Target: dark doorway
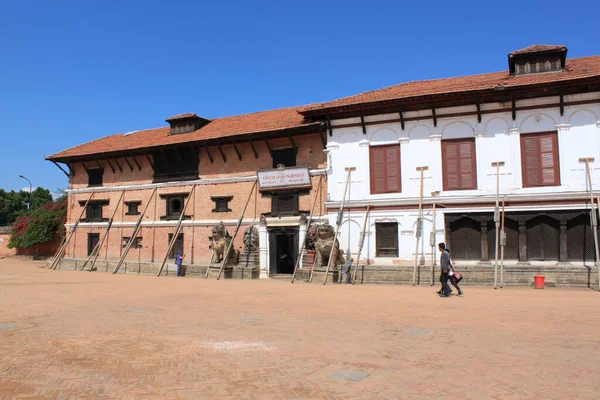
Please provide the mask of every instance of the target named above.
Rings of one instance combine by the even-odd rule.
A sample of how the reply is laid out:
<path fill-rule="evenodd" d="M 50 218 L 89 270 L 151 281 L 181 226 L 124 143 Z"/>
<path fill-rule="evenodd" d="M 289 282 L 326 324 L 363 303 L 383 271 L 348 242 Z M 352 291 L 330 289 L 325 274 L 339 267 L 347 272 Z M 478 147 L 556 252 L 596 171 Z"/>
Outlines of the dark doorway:
<path fill-rule="evenodd" d="M 99 242 L 100 233 L 88 233 L 87 252 L 88 256 L 90 256 L 95 248 Z"/>
<path fill-rule="evenodd" d="M 595 259 L 595 252 L 593 231 L 590 226 L 590 218 L 589 214 L 582 214 L 568 221 L 567 224 L 567 245 L 568 261 L 576 261 L 593 262 Z"/>
<path fill-rule="evenodd" d="M 275 228 L 269 230 L 270 271 L 270 274 L 292 274 L 296 262 L 298 250 L 298 228 Z"/>
<path fill-rule="evenodd" d="M 555 260 L 559 260 L 559 222 L 551 217 L 542 215 L 529 220 L 526 225 L 527 233 L 527 252 L 528 260 L 538 260 L 542 261 Z"/>
<path fill-rule="evenodd" d="M 450 223 L 451 245 L 450 251 L 451 257 L 455 260 L 481 260 L 481 224 L 479 222 L 467 217 L 463 217 L 456 221 Z"/>
<path fill-rule="evenodd" d="M 174 259 L 176 254 L 179 253 L 183 256 L 184 240 L 184 236 L 183 234 L 179 234 L 174 244 L 170 253 L 169 254 L 169 258 Z M 168 239 L 169 243 L 171 242 L 173 238 L 173 234 L 171 233 L 168 235 Z"/>

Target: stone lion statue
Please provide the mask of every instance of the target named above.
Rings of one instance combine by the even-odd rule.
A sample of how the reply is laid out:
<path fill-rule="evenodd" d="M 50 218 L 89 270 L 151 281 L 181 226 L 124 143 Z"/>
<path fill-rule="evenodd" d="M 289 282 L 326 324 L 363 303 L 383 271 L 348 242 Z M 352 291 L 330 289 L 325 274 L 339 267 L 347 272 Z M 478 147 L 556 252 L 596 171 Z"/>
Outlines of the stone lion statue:
<path fill-rule="evenodd" d="M 327 266 L 330 257 L 334 257 L 332 264 L 332 267 L 344 263 L 343 250 L 339 249 L 339 242 L 336 240 L 334 244 L 334 227 L 326 223 L 317 227 L 315 247 L 317 258 L 316 267 Z"/>
<path fill-rule="evenodd" d="M 244 250 L 245 253 L 257 252 L 259 249 L 259 234 L 257 229 L 255 225 L 250 225 L 245 231 L 243 236 Z"/>
<path fill-rule="evenodd" d="M 222 222 L 212 227 L 211 244 L 213 252 L 212 263 L 222 263 L 224 255 L 232 239 Z M 239 250 L 232 247 L 227 257 L 227 264 L 232 265 L 237 265 L 239 262 Z"/>

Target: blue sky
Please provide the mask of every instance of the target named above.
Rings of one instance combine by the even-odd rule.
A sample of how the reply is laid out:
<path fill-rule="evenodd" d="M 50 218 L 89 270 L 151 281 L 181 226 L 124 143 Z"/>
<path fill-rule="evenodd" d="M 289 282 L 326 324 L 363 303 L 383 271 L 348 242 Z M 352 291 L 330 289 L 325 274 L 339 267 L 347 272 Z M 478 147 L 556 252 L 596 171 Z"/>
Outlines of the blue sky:
<path fill-rule="evenodd" d="M 0 3 L 0 171 L 0 189 L 19 189 L 28 185 L 18 174 L 26 175 L 34 184 L 54 190 L 67 187 L 66 177 L 52 164 L 43 159 L 46 155 L 110 134 L 165 125 L 165 117 L 190 111 L 209 118 L 328 100 L 407 81 L 506 70 L 508 52 L 533 44 L 565 44 L 570 57 L 600 54 L 598 20 L 600 1 L 533 1 L 509 3 L 474 1 L 455 2 L 347 1 L 261 1 L 245 2 L 223 1 L 32 1 L 5 1 Z"/>

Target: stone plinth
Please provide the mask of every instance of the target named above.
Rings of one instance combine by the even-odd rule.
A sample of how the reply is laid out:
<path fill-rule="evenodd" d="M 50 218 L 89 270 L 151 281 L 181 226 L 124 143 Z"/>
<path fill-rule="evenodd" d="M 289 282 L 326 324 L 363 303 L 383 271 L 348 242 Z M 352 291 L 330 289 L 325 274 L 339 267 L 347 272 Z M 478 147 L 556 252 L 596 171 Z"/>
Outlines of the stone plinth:
<path fill-rule="evenodd" d="M 317 283 L 322 284 L 326 273 L 326 268 L 315 268 L 312 275 L 312 279 L 311 283 Z M 339 283 L 339 271 L 337 270 L 330 269 L 328 273 L 327 283 Z"/>

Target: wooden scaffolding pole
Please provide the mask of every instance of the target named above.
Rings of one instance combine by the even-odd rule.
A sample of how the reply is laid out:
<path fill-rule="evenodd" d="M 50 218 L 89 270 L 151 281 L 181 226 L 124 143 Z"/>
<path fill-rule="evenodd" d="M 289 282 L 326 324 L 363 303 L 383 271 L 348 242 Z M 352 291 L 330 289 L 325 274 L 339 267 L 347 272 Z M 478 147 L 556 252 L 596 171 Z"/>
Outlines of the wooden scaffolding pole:
<path fill-rule="evenodd" d="M 172 249 L 182 229 L 182 224 L 185 213 L 190 203 L 193 203 L 193 199 L 194 199 L 193 195 L 195 192 L 196 184 L 194 184 L 188 196 L 188 198 L 183 209 L 179 218 L 172 238 L 165 254 L 158 273 L 157 276 L 158 277 L 161 275 L 162 271 Z"/>
<path fill-rule="evenodd" d="M 591 173 L 589 163 L 594 161 L 594 158 L 580 158 L 579 162 L 585 162 L 586 176 L 590 198 L 590 204 L 591 208 L 590 215 L 590 225 L 593 232 L 594 237 L 595 261 L 595 265 L 597 269 L 599 281 L 598 282 L 599 287 L 598 288 L 600 291 L 600 267 L 599 262 L 600 254 L 598 241 L 597 222 L 597 217 L 592 184 Z"/>
<path fill-rule="evenodd" d="M 322 190 L 322 184 L 323 178 L 321 174 L 319 181 L 315 194 L 315 198 L 307 221 L 307 228 L 306 233 L 304 239 L 301 244 L 297 257 L 291 281 L 292 285 L 295 280 L 297 271 L 301 260 L 302 254 L 306 245 L 307 240 L 310 232 L 310 228 L 314 212 L 315 207 L 317 202 L 320 197 L 320 190 Z"/>
<path fill-rule="evenodd" d="M 118 200 L 114 211 L 108 222 L 107 226 L 104 231 L 102 236 L 88 257 L 88 259 L 82 264 L 81 270 L 83 271 L 87 263 L 93 258 L 92 265 L 91 263 L 89 271 L 92 271 L 99 255 L 102 246 L 106 238 L 114 220 L 115 215 L 124 196 L 125 191 L 123 189 Z"/>
<path fill-rule="evenodd" d="M 500 263 L 500 288 L 504 287 L 503 286 L 504 270 L 504 253 L 506 244 L 505 221 L 505 196 L 502 201 L 501 218 L 500 241 L 501 250 Z"/>
<path fill-rule="evenodd" d="M 63 245 L 59 250 L 56 255 L 54 260 L 49 269 L 57 269 L 60 262 L 65 253 L 69 243 L 75 232 L 85 212 L 90 201 L 96 192 L 92 192 L 90 196 L 83 207 L 81 212 L 78 218 L 75 223 L 71 232 L 65 241 Z"/>
<path fill-rule="evenodd" d="M 248 205 L 251 199 L 255 189 L 257 190 L 258 177 L 253 183 L 252 188 L 239 218 L 235 229 L 226 251 L 223 256 L 223 259 L 217 276 L 217 280 L 219 280 L 222 274 L 224 268 L 228 260 L 229 254 L 234 245 L 234 241 L 236 237 L 243 220 L 244 215 Z"/>
<path fill-rule="evenodd" d="M 417 270 L 419 262 L 419 247 L 420 239 L 422 235 L 422 220 L 423 198 L 423 191 L 424 187 L 423 183 L 424 175 L 424 171 L 428 170 L 428 166 L 420 166 L 415 169 L 420 172 L 420 179 L 419 200 L 419 204 L 417 222 L 415 240 L 415 261 L 414 265 L 413 274 L 412 285 L 415 286 L 416 282 Z"/>
<path fill-rule="evenodd" d="M 337 241 L 337 238 L 339 234 L 340 226 L 342 222 L 343 211 L 345 203 L 347 191 L 350 180 L 351 172 L 357 168 L 353 167 L 346 167 L 347 175 L 343 194 L 342 203 L 341 203 L 336 222 L 336 226 L 332 248 L 328 261 L 323 282 L 323 285 L 326 285 L 328 274 L 332 263 L 339 253 L 339 243 L 338 245 L 338 249 L 336 254 L 334 254 Z"/>
<path fill-rule="evenodd" d="M 436 203 L 434 200 L 432 207 L 432 230 L 430 234 L 430 238 L 431 256 L 432 257 L 431 264 L 431 282 L 430 286 L 434 286 L 435 277 L 435 273 L 436 257 L 435 258 L 436 235 L 435 231 L 436 227 L 435 223 L 436 215 Z"/>
<path fill-rule="evenodd" d="M 152 197 L 154 197 L 157 192 L 157 188 L 155 188 L 152 193 L 138 220 L 135 225 L 129 240 L 122 254 L 118 263 L 113 271 L 113 275 L 118 272 L 126 257 L 129 250 L 134 242 L 137 235 L 139 231 L 140 226 L 144 216 L 151 202 Z M 154 201 L 157 201 L 156 197 Z"/>
<path fill-rule="evenodd" d="M 366 234 L 366 229 L 368 221 L 371 205 L 369 204 L 366 211 L 362 229 L 359 239 L 359 248 L 358 252 L 356 265 L 354 269 L 352 280 L 352 285 L 354 285 L 356 281 L 357 271 L 359 267 L 359 263 L 361 254 L 364 244 L 364 242 Z"/>

